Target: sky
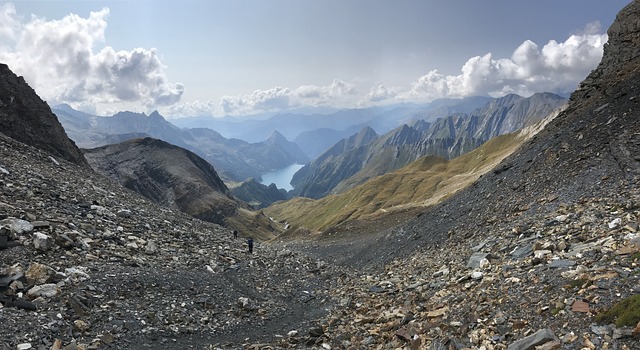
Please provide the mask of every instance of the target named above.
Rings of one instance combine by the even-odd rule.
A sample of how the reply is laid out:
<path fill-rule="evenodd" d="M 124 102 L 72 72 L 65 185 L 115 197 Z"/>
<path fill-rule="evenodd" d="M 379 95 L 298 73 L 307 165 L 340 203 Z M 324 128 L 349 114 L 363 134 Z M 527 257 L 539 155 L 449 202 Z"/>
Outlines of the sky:
<path fill-rule="evenodd" d="M 536 92 L 571 93 L 600 61 L 608 27 L 629 0 L 546 0 L 526 1 L 504 0 L 184 0 L 79 0 L 75 1 L 20 0 L 0 3 L 0 60 L 25 79 L 49 105 L 67 103 L 77 109 L 100 115 L 109 115 L 122 110 L 148 113 L 156 109 L 166 117 L 245 115 L 267 112 L 284 112 L 305 107 L 357 108 L 406 102 L 426 103 L 438 98 L 458 98 L 482 95 L 497 97 L 513 92 L 527 97 Z"/>

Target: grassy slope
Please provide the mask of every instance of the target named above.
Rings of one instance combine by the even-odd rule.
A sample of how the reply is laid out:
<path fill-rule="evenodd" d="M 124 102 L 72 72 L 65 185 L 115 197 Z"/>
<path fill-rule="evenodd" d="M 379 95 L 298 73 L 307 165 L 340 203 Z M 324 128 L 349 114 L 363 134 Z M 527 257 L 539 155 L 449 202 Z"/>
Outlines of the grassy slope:
<path fill-rule="evenodd" d="M 377 177 L 344 193 L 328 196 L 319 200 L 313 200 L 306 198 L 297 198 L 284 202 L 278 202 L 264 210 L 267 215 L 281 221 L 285 221 L 294 226 L 301 227 L 314 231 L 321 231 L 346 221 L 382 215 L 411 207 L 426 206 L 434 204 L 470 184 L 483 174 L 490 170 L 503 159 L 514 151 L 527 138 L 518 132 L 494 138 L 475 150 L 462 156 L 449 161 L 434 156 L 426 156 L 394 172 Z"/>

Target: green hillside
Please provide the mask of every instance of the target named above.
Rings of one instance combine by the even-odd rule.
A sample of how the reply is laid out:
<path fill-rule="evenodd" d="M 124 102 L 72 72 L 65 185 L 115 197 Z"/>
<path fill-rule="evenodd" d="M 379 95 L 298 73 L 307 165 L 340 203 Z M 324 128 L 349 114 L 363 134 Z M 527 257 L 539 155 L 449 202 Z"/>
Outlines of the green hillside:
<path fill-rule="evenodd" d="M 346 221 L 384 215 L 408 208 L 432 205 L 470 184 L 483 174 L 490 170 L 525 141 L 529 135 L 518 132 L 494 138 L 475 150 L 457 158 L 448 161 L 442 158 L 431 156 L 426 156 L 394 172 L 377 177 L 344 193 L 333 195 L 317 200 L 299 197 L 288 201 L 275 203 L 264 210 L 267 215 L 281 222 L 287 222 L 293 227 L 299 227 L 314 231 L 322 231 Z"/>

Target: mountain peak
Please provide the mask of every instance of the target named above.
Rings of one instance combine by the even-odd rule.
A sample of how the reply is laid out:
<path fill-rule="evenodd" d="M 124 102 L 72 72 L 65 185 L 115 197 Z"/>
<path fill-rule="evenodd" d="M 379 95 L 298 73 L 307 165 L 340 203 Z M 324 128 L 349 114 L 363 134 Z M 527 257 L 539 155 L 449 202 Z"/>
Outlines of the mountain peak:
<path fill-rule="evenodd" d="M 276 143 L 281 142 L 288 142 L 288 141 L 285 136 L 282 135 L 279 131 L 275 130 L 271 133 L 271 134 L 267 140 L 267 141 Z"/>

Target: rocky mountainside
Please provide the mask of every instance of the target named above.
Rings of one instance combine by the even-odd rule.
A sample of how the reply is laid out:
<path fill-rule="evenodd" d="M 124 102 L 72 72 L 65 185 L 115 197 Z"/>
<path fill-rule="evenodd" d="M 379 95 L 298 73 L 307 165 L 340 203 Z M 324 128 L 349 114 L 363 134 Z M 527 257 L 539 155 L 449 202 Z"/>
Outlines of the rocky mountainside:
<path fill-rule="evenodd" d="M 283 201 L 290 198 L 286 190 L 277 188 L 277 186 L 273 183 L 268 186 L 257 182 L 253 179 L 249 179 L 238 186 L 230 189 L 233 196 L 249 204 L 252 208 L 257 209 L 264 208 L 278 201 Z"/>
<path fill-rule="evenodd" d="M 59 105 L 54 111 L 67 131 L 69 137 L 77 142 L 80 147 L 87 148 L 93 148 L 110 144 L 114 141 L 125 142 L 127 137 L 136 138 L 147 136 L 153 137 L 192 151 L 212 164 L 224 180 L 229 182 L 242 181 L 250 177 L 259 178 L 261 174 L 281 168 L 294 163 L 304 164 L 309 160 L 300 149 L 293 143 L 280 139 L 276 142 L 267 140 L 259 143 L 250 143 L 237 139 L 228 139 L 212 129 L 180 129 L 163 118 L 157 111 L 147 115 L 142 113 L 120 112 L 110 117 L 98 117 L 74 110 L 66 105 Z"/>
<path fill-rule="evenodd" d="M 274 114 L 268 113 L 238 118 L 229 116 L 222 118 L 200 117 L 191 117 L 176 119 L 171 122 L 182 128 L 208 128 L 219 132 L 229 138 L 238 138 L 253 143 L 266 139 L 274 131 L 278 131 L 290 140 L 299 140 L 303 133 L 328 132 L 341 133 L 346 130 L 353 131 L 337 139 L 328 141 L 318 140 L 310 144 L 306 143 L 307 138 L 297 145 L 306 153 L 314 149 L 316 153 L 308 153 L 309 158 L 313 159 L 341 139 L 349 136 L 366 126 L 371 127 L 380 133 L 385 133 L 401 124 L 417 119 L 433 119 L 449 115 L 453 113 L 468 113 L 483 105 L 491 98 L 487 97 L 471 97 L 459 99 L 446 99 L 436 100 L 426 105 L 420 104 L 402 103 L 384 107 L 376 106 L 365 108 L 333 110 L 328 108 L 316 107 L 302 111 L 292 111 L 288 113 Z"/>
<path fill-rule="evenodd" d="M 353 175 L 358 172 L 367 161 L 367 155 L 368 145 L 377 139 L 378 136 L 372 127 L 365 127 L 358 133 L 346 139 L 341 140 L 313 161 L 305 166 L 295 173 L 291 181 L 291 185 L 295 188 L 291 191 L 292 195 L 313 198 L 320 198 L 326 195 L 327 192 L 337 186 L 340 181 Z"/>
<path fill-rule="evenodd" d="M 365 144 L 350 148 L 343 148 L 338 144 L 301 169 L 292 180 L 294 187 L 293 194 L 316 199 L 331 193 L 340 193 L 375 177 L 400 168 L 427 154 L 451 159 L 473 150 L 491 138 L 518 130 L 535 123 L 546 117 L 564 104 L 565 100 L 555 94 L 543 93 L 526 98 L 515 95 L 511 95 L 491 100 L 483 107 L 477 109 L 470 114 L 458 114 L 439 119 L 432 123 L 423 121 L 401 126 Z"/>
<path fill-rule="evenodd" d="M 334 292 L 343 299 L 324 324 L 326 345 L 333 348 L 490 349 L 640 349 L 640 190 L 640 54 L 640 1 L 633 1 L 620 12 L 608 32 L 609 40 L 601 63 L 572 95 L 567 108 L 521 148 L 471 186 L 439 204 L 427 209 L 408 222 L 373 235 L 375 223 L 349 227 L 349 234 L 322 237 L 332 245 L 305 243 L 308 249 L 336 262 L 361 268 L 362 274 L 345 280 Z"/>
<path fill-rule="evenodd" d="M 92 168 L 107 177 L 163 206 L 179 210 L 199 219 L 224 225 L 227 217 L 236 215 L 237 208 L 245 204 L 234 199 L 226 186 L 209 163 L 192 152 L 157 139 L 145 138 L 130 140 L 122 143 L 106 146 L 85 151 L 85 156 Z"/>
<path fill-rule="evenodd" d="M 327 291 L 338 272 L 328 265 L 283 248 L 255 242 L 253 254 L 247 254 L 246 239 L 253 232 L 241 230 L 239 239 L 234 239 L 231 230 L 157 205 L 86 168 L 63 161 L 53 162 L 49 153 L 27 146 L 0 133 L 0 326 L 0 349 L 74 349 L 78 348 L 121 349 L 173 348 L 180 349 L 237 348 L 274 340 L 275 335 L 297 330 L 300 337 L 319 327 L 316 321 L 333 303 Z"/>
<path fill-rule="evenodd" d="M 0 64 L 0 130 L 7 135 L 15 139 L 42 149 L 48 151 L 53 157 L 65 159 L 80 165 L 87 165 L 86 161 L 78 148 L 67 136 L 62 126 L 49 107 L 22 78 L 15 75 L 6 64 Z"/>

